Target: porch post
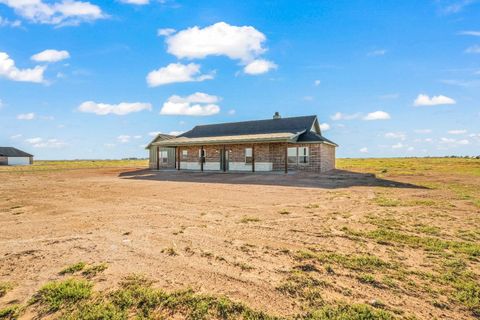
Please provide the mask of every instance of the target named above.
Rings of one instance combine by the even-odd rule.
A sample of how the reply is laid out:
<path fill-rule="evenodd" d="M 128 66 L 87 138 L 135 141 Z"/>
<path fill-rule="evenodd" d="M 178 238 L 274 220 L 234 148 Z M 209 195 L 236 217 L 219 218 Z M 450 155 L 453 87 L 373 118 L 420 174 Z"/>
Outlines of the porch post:
<path fill-rule="evenodd" d="M 177 150 L 177 155 L 178 153 L 177 158 L 177 162 L 178 160 L 177 166 L 177 170 L 180 170 L 180 154 L 181 156 L 180 152 L 180 148 L 178 145 Z"/>
<path fill-rule="evenodd" d="M 222 157 L 223 172 L 226 172 L 226 165 L 227 167 L 226 162 L 227 157 L 226 154 L 226 147 L 227 146 L 223 145 L 223 156 L 222 154 L 223 159 Z"/>
<path fill-rule="evenodd" d="M 252 144 L 252 172 L 255 172 L 255 146 L 256 145 Z"/>
<path fill-rule="evenodd" d="M 201 157 L 200 158 L 201 170 L 203 173 L 204 167 L 204 148 L 205 147 L 201 146 L 201 154 L 200 152 Z"/>
<path fill-rule="evenodd" d="M 285 145 L 285 174 L 289 173 L 288 172 L 288 142 L 286 142 Z"/>
<path fill-rule="evenodd" d="M 159 149 L 160 149 L 158 145 L 156 149 L 157 153 L 156 166 L 157 170 L 159 170 L 160 166 L 159 157 L 160 152 Z"/>

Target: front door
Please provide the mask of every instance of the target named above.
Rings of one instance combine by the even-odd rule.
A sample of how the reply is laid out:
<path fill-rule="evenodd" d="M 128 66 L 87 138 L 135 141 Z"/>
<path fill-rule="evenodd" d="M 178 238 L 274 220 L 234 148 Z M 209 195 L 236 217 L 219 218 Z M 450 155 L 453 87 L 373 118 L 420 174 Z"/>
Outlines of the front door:
<path fill-rule="evenodd" d="M 220 170 L 223 171 L 228 171 L 229 169 L 229 153 L 227 149 L 225 148 L 224 148 L 220 150 Z"/>

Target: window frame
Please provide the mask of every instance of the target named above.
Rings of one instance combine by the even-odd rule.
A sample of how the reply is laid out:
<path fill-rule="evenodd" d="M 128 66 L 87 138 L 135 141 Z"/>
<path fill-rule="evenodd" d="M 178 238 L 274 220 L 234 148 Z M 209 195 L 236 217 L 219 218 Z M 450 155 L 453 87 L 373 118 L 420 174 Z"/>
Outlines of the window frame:
<path fill-rule="evenodd" d="M 293 165 L 299 164 L 298 163 L 298 147 L 288 147 L 287 150 L 287 163 Z M 290 155 L 290 151 L 291 151 L 293 150 L 295 151 L 295 155 Z M 293 161 L 291 161 L 291 159 L 296 159 Z"/>
<path fill-rule="evenodd" d="M 300 146 L 302 147 L 298 147 L 298 153 L 297 151 L 298 157 L 298 164 L 303 165 L 308 165 L 310 161 L 310 150 L 309 146 Z M 303 150 L 304 151 L 302 155 L 300 151 L 301 150 Z M 303 161 L 300 160 L 302 159 Z"/>
<path fill-rule="evenodd" d="M 165 164 L 169 163 L 168 162 L 168 150 L 161 150 L 160 149 L 159 154 L 160 163 Z"/>

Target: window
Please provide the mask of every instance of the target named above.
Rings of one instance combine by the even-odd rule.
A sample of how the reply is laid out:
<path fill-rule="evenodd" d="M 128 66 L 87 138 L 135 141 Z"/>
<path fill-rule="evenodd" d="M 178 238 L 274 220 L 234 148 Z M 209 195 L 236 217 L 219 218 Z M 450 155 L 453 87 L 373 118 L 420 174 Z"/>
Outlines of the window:
<path fill-rule="evenodd" d="M 309 161 L 309 147 L 299 147 L 298 150 L 298 160 L 300 164 L 307 164 Z"/>
<path fill-rule="evenodd" d="M 168 152 L 165 150 L 161 150 L 159 154 L 160 158 L 160 162 L 163 163 L 168 163 Z"/>
<path fill-rule="evenodd" d="M 186 159 L 188 156 L 188 150 L 182 150 L 182 158 Z"/>
<path fill-rule="evenodd" d="M 296 164 L 297 162 L 297 148 L 295 147 L 290 147 L 287 152 L 288 156 L 288 163 L 291 164 Z"/>
<path fill-rule="evenodd" d="M 201 162 L 205 162 L 206 153 L 205 149 L 201 150 L 203 149 L 199 149 L 199 161 Z"/>
<path fill-rule="evenodd" d="M 245 148 L 245 163 L 248 164 L 252 164 L 253 158 L 253 153 L 252 148 Z"/>

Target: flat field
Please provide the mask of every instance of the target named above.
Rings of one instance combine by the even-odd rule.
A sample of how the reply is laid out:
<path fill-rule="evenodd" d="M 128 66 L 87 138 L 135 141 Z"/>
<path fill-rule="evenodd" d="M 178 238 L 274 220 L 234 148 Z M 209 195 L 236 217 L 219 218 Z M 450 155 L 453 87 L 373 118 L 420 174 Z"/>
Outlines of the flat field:
<path fill-rule="evenodd" d="M 480 316 L 480 159 L 339 159 L 336 171 L 324 175 L 290 174 L 236 174 L 173 172 L 156 172 L 145 170 L 146 161 L 84 161 L 38 162 L 28 167 L 0 167 L 0 319 L 58 319 L 125 319 L 130 318 L 177 319 L 474 319 Z"/>

